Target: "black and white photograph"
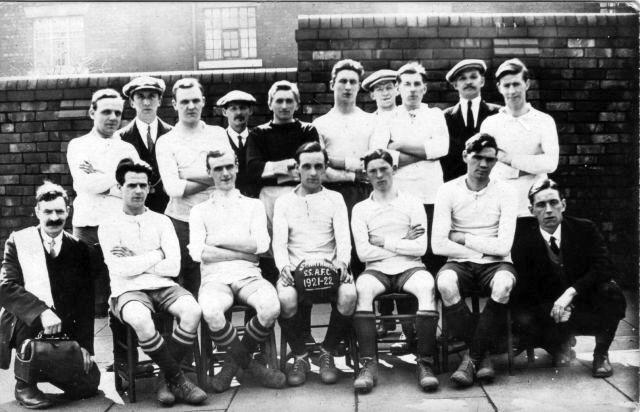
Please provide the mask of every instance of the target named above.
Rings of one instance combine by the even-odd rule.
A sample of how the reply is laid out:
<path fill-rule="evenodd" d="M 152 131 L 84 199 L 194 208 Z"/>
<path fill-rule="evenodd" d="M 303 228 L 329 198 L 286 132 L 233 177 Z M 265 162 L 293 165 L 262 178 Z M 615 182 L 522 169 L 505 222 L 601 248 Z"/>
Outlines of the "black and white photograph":
<path fill-rule="evenodd" d="M 0 412 L 45 409 L 59 411 L 255 411 L 630 412 L 640 410 L 639 281 L 640 255 L 640 64 L 640 1 L 282 1 L 0 2 L 0 295 Z"/>

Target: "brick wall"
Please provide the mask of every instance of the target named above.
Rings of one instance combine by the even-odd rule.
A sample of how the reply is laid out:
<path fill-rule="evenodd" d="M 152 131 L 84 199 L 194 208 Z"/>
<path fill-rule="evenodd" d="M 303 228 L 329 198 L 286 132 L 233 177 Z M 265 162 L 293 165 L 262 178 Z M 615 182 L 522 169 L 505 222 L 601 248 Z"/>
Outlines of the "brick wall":
<path fill-rule="evenodd" d="M 409 61 L 418 60 L 427 68 L 429 79 L 426 102 L 444 108 L 457 103 L 457 93 L 444 80 L 445 73 L 462 58 L 484 58 L 489 68 L 483 95 L 490 102 L 503 103 L 496 89 L 493 73 L 500 63 L 511 57 L 520 57 L 530 69 L 533 79 L 528 96 L 533 106 L 550 114 L 557 123 L 561 153 L 559 168 L 552 176 L 567 188 L 568 213 L 590 218 L 598 222 L 629 284 L 637 279 L 638 255 L 638 16 L 631 14 L 609 15 L 585 14 L 563 15 L 431 15 L 301 16 L 298 20 L 298 73 L 305 113 L 315 117 L 326 112 L 334 101 L 328 85 L 331 67 L 338 59 L 353 58 L 362 62 L 368 73 L 383 68 L 397 68 Z M 358 103 L 368 111 L 374 110 L 375 104 L 362 92 Z"/>
<path fill-rule="evenodd" d="M 66 149 L 70 139 L 88 133 L 93 124 L 87 113 L 91 95 L 98 88 L 111 87 L 119 90 L 138 73 L 73 77 L 52 77 L 36 79 L 18 78 L 0 80 L 0 242 L 4 242 L 11 231 L 34 223 L 33 200 L 35 189 L 46 179 L 58 183 L 71 190 L 72 181 L 66 162 Z M 252 70 L 151 73 L 167 82 L 168 91 L 159 110 L 160 117 L 174 125 L 178 117 L 171 105 L 171 87 L 175 81 L 183 77 L 197 77 L 206 88 L 206 106 L 203 112 L 203 118 L 207 123 L 226 126 L 225 120 L 214 106 L 219 97 L 234 89 L 240 89 L 253 94 L 259 102 L 249 125 L 253 126 L 270 120 L 270 115 L 266 103 L 266 93 L 272 83 L 282 79 L 296 81 L 295 69 L 258 69 Z M 135 117 L 135 111 L 125 104 L 123 125 Z"/>

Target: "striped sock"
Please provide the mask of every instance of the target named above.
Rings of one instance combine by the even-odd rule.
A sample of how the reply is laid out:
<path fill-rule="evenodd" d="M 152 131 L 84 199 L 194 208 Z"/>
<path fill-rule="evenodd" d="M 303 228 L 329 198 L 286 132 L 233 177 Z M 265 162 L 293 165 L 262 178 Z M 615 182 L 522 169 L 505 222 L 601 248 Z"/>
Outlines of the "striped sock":
<path fill-rule="evenodd" d="M 139 344 L 142 349 L 160 368 L 165 375 L 166 379 L 170 381 L 176 381 L 181 374 L 179 364 L 174 358 L 170 352 L 167 345 L 161 335 L 156 331 L 153 337 L 145 341 L 140 340 Z"/>
<path fill-rule="evenodd" d="M 236 330 L 229 322 L 226 322 L 222 329 L 215 331 L 208 331 L 212 340 L 218 347 L 226 349 L 228 353 L 230 353 L 233 358 L 243 369 L 247 368 L 250 360 L 250 356 L 244 345 L 241 343 Z"/>
<path fill-rule="evenodd" d="M 265 327 L 261 324 L 256 315 L 247 322 L 245 329 L 245 333 L 243 337 L 242 342 L 245 347 L 247 351 L 251 353 L 255 351 L 258 344 L 262 342 L 266 341 L 272 330 L 272 328 Z"/>
<path fill-rule="evenodd" d="M 193 343 L 197 336 L 197 331 L 191 332 L 186 331 L 179 325 L 177 325 L 172 334 L 170 339 L 168 343 L 169 350 L 171 354 L 178 363 L 180 363 L 192 347 Z"/>

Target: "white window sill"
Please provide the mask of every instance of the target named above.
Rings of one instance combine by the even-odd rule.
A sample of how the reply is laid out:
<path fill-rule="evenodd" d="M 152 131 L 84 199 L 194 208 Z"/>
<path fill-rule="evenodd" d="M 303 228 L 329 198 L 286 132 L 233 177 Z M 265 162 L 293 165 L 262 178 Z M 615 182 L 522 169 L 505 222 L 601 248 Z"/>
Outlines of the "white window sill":
<path fill-rule="evenodd" d="M 258 67 L 262 67 L 262 59 L 235 59 L 231 60 L 216 60 L 198 61 L 198 69 L 216 69 L 235 68 Z"/>

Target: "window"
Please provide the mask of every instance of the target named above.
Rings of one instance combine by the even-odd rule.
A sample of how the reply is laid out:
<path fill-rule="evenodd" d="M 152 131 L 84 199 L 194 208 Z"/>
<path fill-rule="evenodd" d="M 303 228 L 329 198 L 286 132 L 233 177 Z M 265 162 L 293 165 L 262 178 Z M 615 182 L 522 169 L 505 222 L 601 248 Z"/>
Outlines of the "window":
<path fill-rule="evenodd" d="M 257 57 L 256 24 L 256 7 L 220 7 L 218 8 L 210 8 L 204 10 L 205 18 L 205 60 L 220 60 L 249 59 Z"/>
<path fill-rule="evenodd" d="M 34 19 L 34 71 L 39 74 L 68 74 L 86 72 L 83 66 L 84 52 L 84 19 L 80 16 L 61 16 L 57 17 L 38 18 Z"/>

